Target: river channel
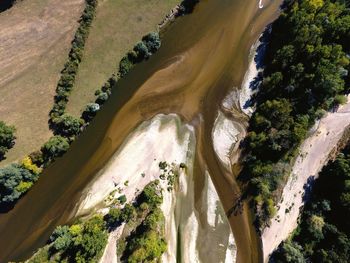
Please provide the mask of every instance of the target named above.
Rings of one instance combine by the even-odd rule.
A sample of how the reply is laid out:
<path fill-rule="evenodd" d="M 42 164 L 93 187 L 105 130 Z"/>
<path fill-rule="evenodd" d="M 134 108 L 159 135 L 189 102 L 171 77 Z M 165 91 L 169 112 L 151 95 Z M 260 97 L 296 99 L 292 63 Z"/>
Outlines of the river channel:
<path fill-rule="evenodd" d="M 84 189 L 122 144 L 126 137 L 141 123 L 160 113 L 177 113 L 185 123 L 189 123 L 195 127 L 197 143 L 194 171 L 195 189 L 202 189 L 204 171 L 209 171 L 225 210 L 229 211 L 240 193 L 235 177 L 237 169 L 233 166 L 231 170 L 222 167 L 214 152 L 211 135 L 216 115 L 223 99 L 230 90 L 240 86 L 247 68 L 250 48 L 267 25 L 277 16 L 281 0 L 262 0 L 263 8 L 259 8 L 259 0 L 202 0 L 196 7 L 193 13 L 180 18 L 166 28 L 162 35 L 163 40 L 161 49 L 147 61 L 136 66 L 127 77 L 120 81 L 115 91 L 91 124 L 73 144 L 68 153 L 47 168 L 31 191 L 8 213 L 0 215 L 0 262 L 25 259 L 36 249 L 45 243 L 55 226 L 69 222 L 73 219 L 77 203 Z M 251 224 L 249 208 L 244 204 L 242 213 L 230 216 L 229 220 L 237 246 L 237 262 L 261 262 L 261 253 L 260 242 Z M 246 126 L 246 119 L 239 114 L 230 117 L 242 126 Z"/>

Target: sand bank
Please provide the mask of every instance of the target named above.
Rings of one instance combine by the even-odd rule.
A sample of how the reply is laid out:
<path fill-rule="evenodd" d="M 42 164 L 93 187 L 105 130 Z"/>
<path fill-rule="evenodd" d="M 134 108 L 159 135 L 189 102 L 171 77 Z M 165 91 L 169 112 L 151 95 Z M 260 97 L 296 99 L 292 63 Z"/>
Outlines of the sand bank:
<path fill-rule="evenodd" d="M 133 200 L 139 191 L 143 189 L 145 185 L 159 177 L 159 161 L 165 161 L 169 164 L 174 163 L 185 163 L 187 168 L 180 171 L 178 182 L 174 190 L 170 192 L 163 190 L 164 200 L 161 207 L 166 219 L 165 234 L 168 245 L 167 250 L 162 257 L 162 262 L 176 262 L 179 256 L 178 247 L 181 251 L 180 256 L 182 262 L 213 262 L 214 257 L 222 262 L 233 262 L 236 256 L 236 248 L 231 230 L 218 196 L 208 173 L 204 174 L 205 178 L 205 184 L 200 195 L 200 204 L 195 202 L 195 193 L 193 177 L 193 166 L 196 141 L 192 127 L 181 123 L 179 117 L 173 114 L 167 115 L 160 114 L 152 119 L 141 124 L 133 133 L 129 135 L 121 149 L 116 152 L 103 170 L 98 173 L 95 181 L 88 186 L 85 194 L 79 206 L 78 214 L 84 214 L 99 207 L 100 208 L 106 205 L 105 201 L 111 192 L 117 189 L 115 196 L 125 194 L 128 201 Z M 116 243 L 122 230 L 118 229 L 110 233 L 107 246 L 100 263 L 115 263 L 117 259 L 116 252 Z M 165 190 L 167 182 L 161 181 Z M 210 235 L 210 239 L 206 238 Z"/>
<path fill-rule="evenodd" d="M 350 124 L 350 100 L 347 104 L 341 107 L 335 112 L 327 114 L 317 125 L 312 134 L 302 145 L 300 149 L 300 153 L 296 160 L 289 179 L 283 191 L 281 202 L 278 205 L 278 211 L 275 217 L 272 219 L 271 226 L 264 229 L 262 235 L 264 262 L 266 262 L 269 256 L 279 243 L 287 238 L 297 226 L 297 221 L 301 208 L 304 204 L 303 197 L 305 190 L 311 181 L 317 178 L 320 171 L 327 162 L 330 154 L 334 151 L 345 130 Z"/>

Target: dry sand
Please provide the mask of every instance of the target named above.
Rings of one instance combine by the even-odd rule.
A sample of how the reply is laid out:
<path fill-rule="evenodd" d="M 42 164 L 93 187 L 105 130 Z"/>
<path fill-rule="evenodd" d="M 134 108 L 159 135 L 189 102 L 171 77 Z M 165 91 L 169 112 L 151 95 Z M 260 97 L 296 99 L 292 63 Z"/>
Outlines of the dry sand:
<path fill-rule="evenodd" d="M 303 195 L 305 191 L 304 187 L 312 177 L 317 178 L 319 172 L 328 160 L 329 156 L 337 145 L 348 125 L 350 125 L 350 100 L 347 104 L 339 108 L 336 112 L 327 114 L 319 123 L 313 134 L 302 144 L 299 155 L 296 160 L 289 179 L 283 191 L 281 202 L 278 205 L 279 209 L 275 217 L 272 219 L 271 226 L 263 230 L 262 237 L 264 261 L 266 262 L 268 257 L 279 244 L 288 237 L 297 226 L 297 221 L 300 211 L 300 209 L 303 205 Z M 290 210 L 286 214 L 286 209 Z"/>
<path fill-rule="evenodd" d="M 128 201 L 132 201 L 138 192 L 144 188 L 148 183 L 159 178 L 160 173 L 159 166 L 159 162 L 164 161 L 170 164 L 173 163 L 179 164 L 183 162 L 186 163 L 187 153 L 193 131 L 192 127 L 185 125 L 181 125 L 180 119 L 175 115 L 164 115 L 160 114 L 152 119 L 141 124 L 133 133 L 129 135 L 120 149 L 113 156 L 104 168 L 96 176 L 97 179 L 88 186 L 78 210 L 78 214 L 83 214 L 100 203 L 114 190 L 121 188 L 121 194 L 126 195 Z"/>
<path fill-rule="evenodd" d="M 177 249 L 181 246 L 181 262 L 206 262 L 211 263 L 215 258 L 220 262 L 235 262 L 236 248 L 232 232 L 213 183 L 208 173 L 205 173 L 205 185 L 200 195 L 200 211 L 195 201 L 195 193 L 193 177 L 193 168 L 195 145 L 194 131 L 191 126 L 182 124 L 180 119 L 174 114 L 166 115 L 161 114 L 142 124 L 128 137 L 120 150 L 116 152 L 104 169 L 97 175 L 97 179 L 88 187 L 80 206 L 78 214 L 84 214 L 103 202 L 110 192 L 119 187 L 123 189 L 121 193 L 115 195 L 126 194 L 128 201 L 133 200 L 138 192 L 137 189 L 142 190 L 146 184 L 158 178 L 160 171 L 158 166 L 160 161 L 165 161 L 169 163 L 186 163 L 187 168 L 180 171 L 178 182 L 174 191 L 163 190 L 164 201 L 161 207 L 166 219 L 165 234 L 168 245 L 167 250 L 162 257 L 162 262 L 176 262 L 178 256 Z M 100 263 L 117 263 L 116 248 L 116 242 L 122 232 L 123 226 L 109 234 L 108 242 Z M 162 187 L 166 190 L 166 181 L 161 181 Z M 123 185 L 128 180 L 128 186 Z M 203 252 L 208 255 L 203 257 Z"/>

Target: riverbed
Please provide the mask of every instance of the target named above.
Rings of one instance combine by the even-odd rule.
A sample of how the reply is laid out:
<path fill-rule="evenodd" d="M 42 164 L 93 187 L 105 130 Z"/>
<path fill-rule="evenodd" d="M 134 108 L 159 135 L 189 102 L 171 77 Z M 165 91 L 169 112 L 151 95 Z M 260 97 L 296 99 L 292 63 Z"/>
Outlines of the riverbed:
<path fill-rule="evenodd" d="M 96 177 L 123 143 L 127 137 L 139 124 L 152 118 L 158 114 L 177 114 L 183 122 L 193 126 L 196 139 L 196 145 L 193 172 L 194 203 L 197 211 L 201 210 L 201 192 L 206 181 L 205 174 L 209 174 L 226 212 L 230 210 L 241 193 L 235 179 L 238 170 L 235 161 L 228 166 L 223 164 L 216 155 L 212 141 L 212 131 L 220 107 L 226 95 L 236 87 L 240 87 L 248 67 L 248 60 L 251 47 L 263 30 L 278 14 L 280 1 L 236 0 L 209 0 L 199 2 L 192 14 L 179 18 L 162 33 L 163 40 L 161 49 L 147 61 L 135 67 L 126 78 L 119 82 L 109 101 L 98 114 L 92 123 L 66 154 L 46 170 L 31 191 L 9 213 L 0 216 L 0 245 L 1 249 L 0 262 L 25 259 L 36 249 L 44 244 L 52 231 L 58 224 L 68 223 L 73 219 L 77 209 L 76 205 L 87 185 Z M 243 203 L 243 212 L 228 217 L 237 247 L 237 262 L 258 262 L 261 258 L 261 249 L 258 237 L 251 223 L 251 216 L 247 205 Z M 247 126 L 245 114 L 238 107 L 234 113 L 225 112 L 232 122 L 243 127 Z M 200 251 L 202 257 L 211 251 Z"/>

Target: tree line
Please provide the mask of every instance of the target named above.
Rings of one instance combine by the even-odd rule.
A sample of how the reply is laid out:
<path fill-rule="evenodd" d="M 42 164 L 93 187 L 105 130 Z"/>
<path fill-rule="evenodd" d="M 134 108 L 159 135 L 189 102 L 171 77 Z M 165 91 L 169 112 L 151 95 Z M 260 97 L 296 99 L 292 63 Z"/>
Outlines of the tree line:
<path fill-rule="evenodd" d="M 152 32 L 144 36 L 121 60 L 118 65 L 117 73 L 112 75 L 101 88 L 95 92 L 96 98 L 95 102 L 87 104 L 80 118 L 72 116 L 66 112 L 66 106 L 68 102 L 70 94 L 74 86 L 76 75 L 78 71 L 79 65 L 83 57 L 83 52 L 92 22 L 95 16 L 98 0 L 85 0 L 85 7 L 82 15 L 79 21 L 79 26 L 74 37 L 67 61 L 65 64 L 56 88 L 56 93 L 53 107 L 49 114 L 49 124 L 54 134 L 40 149 L 28 155 L 25 159 L 30 159 L 31 163 L 37 166 L 40 171 L 46 167 L 57 158 L 60 157 L 69 149 L 70 145 L 88 125 L 110 96 L 120 78 L 123 78 L 136 64 L 146 60 L 160 48 L 161 44 L 161 39 L 158 32 Z M 5 212 L 12 208 L 21 196 L 22 197 L 38 179 L 38 175 L 34 175 L 29 180 L 27 174 L 23 169 L 27 169 L 20 163 L 18 164 L 12 164 L 4 168 L 0 168 L 0 174 L 7 174 L 0 181 L 0 189 L 8 189 L 0 194 L 0 212 Z M 9 136 L 11 143 L 1 141 L 2 125 L 0 121 L 0 158 L 2 149 L 6 151 L 13 146 L 14 139 L 13 132 L 16 130 L 11 125 L 5 129 L 12 131 Z M 181 5 L 181 9 L 185 11 L 182 15 L 189 13 L 193 10 L 194 4 L 198 2 L 197 0 L 185 0 Z M 18 187 L 22 184 L 26 182 L 26 187 Z M 16 175 L 14 180 L 11 176 L 11 172 Z M 1 148 L 4 144 L 5 148 Z"/>
<path fill-rule="evenodd" d="M 319 178 L 317 179 L 310 199 L 307 203 L 302 213 L 300 223 L 297 229 L 289 240 L 282 243 L 274 253 L 271 258 L 270 262 L 283 263 L 288 262 L 293 263 L 320 262 L 345 263 L 350 262 L 350 226 L 349 222 L 350 214 L 350 144 L 336 159 L 323 168 Z"/>
<path fill-rule="evenodd" d="M 245 187 L 244 197 L 248 197 L 256 213 L 256 224 L 258 228 L 266 226 L 271 218 L 276 212 L 276 204 L 280 197 L 281 190 L 285 184 L 291 171 L 291 167 L 298 153 L 299 146 L 306 137 L 310 128 L 314 125 L 315 121 L 323 116 L 325 112 L 335 108 L 340 104 L 346 102 L 345 94 L 349 94 L 350 88 L 349 62 L 350 54 L 350 16 L 349 1 L 335 0 L 298 0 L 296 1 L 285 1 L 283 12 L 280 16 L 272 25 L 266 52 L 263 79 L 255 99 L 256 109 L 249 123 L 248 135 L 243 143 L 245 154 L 243 162 L 243 169 L 239 176 L 240 180 Z"/>

